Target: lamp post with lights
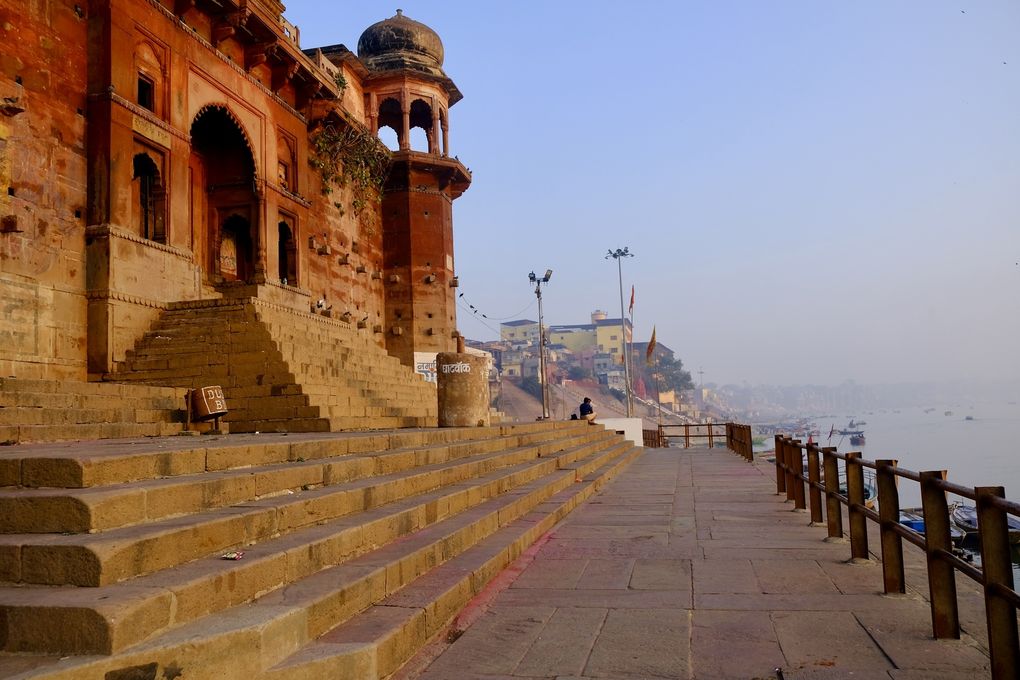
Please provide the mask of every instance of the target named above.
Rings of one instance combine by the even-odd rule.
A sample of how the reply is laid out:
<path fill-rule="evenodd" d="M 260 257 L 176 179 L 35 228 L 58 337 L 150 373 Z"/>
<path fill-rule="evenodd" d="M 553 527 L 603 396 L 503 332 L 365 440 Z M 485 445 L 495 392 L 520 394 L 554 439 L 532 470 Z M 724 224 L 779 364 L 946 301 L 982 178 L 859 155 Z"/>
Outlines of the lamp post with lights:
<path fill-rule="evenodd" d="M 549 419 L 550 415 L 549 410 L 549 399 L 546 370 L 545 347 L 545 337 L 543 311 L 541 286 L 548 283 L 552 274 L 552 269 L 547 269 L 543 277 L 538 277 L 533 271 L 529 273 L 529 282 L 535 284 L 535 292 L 538 302 L 539 325 L 540 375 L 540 381 L 542 392 L 542 399 L 543 419 Z"/>
<path fill-rule="evenodd" d="M 632 399 L 628 350 L 626 338 L 626 320 L 624 310 L 624 303 L 622 277 L 622 260 L 626 257 L 634 257 L 633 253 L 630 252 L 628 246 L 621 249 L 608 250 L 605 259 L 616 259 L 618 266 L 618 271 L 620 298 L 621 318 L 621 328 L 623 347 L 624 370 L 625 374 L 626 413 L 628 418 L 632 417 Z"/>

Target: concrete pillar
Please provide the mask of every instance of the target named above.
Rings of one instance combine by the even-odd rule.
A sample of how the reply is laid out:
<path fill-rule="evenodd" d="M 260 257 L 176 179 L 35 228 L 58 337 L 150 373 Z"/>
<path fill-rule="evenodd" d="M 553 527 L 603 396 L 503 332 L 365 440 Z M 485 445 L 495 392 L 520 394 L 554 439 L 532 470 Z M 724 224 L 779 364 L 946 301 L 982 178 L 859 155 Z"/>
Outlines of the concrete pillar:
<path fill-rule="evenodd" d="M 440 427 L 461 427 L 486 426 L 490 425 L 489 402 L 489 391 L 486 358 L 464 353 L 443 352 L 437 355 L 438 423 Z"/>

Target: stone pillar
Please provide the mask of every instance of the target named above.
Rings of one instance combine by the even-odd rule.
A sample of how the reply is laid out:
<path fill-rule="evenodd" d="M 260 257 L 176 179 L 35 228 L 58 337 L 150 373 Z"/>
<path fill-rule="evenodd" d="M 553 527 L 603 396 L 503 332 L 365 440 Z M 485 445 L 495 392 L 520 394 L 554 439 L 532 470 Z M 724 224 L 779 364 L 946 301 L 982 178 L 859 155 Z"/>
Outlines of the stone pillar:
<path fill-rule="evenodd" d="M 442 153 L 441 142 L 441 128 L 438 102 L 433 97 L 432 104 L 432 109 L 433 115 L 432 128 L 429 141 L 429 152 L 437 155 Z"/>
<path fill-rule="evenodd" d="M 369 126 L 374 136 L 378 136 L 379 131 L 378 120 L 378 106 L 377 97 L 375 92 L 371 92 L 369 95 L 368 112 Z"/>
<path fill-rule="evenodd" d="M 399 142 L 399 148 L 402 150 L 410 150 L 410 104 L 405 92 L 401 96 L 402 118 L 402 127 L 401 136 Z"/>
<path fill-rule="evenodd" d="M 442 352 L 437 355 L 438 423 L 440 427 L 462 427 L 485 426 L 490 425 L 488 375 L 486 358 L 465 353 Z"/>

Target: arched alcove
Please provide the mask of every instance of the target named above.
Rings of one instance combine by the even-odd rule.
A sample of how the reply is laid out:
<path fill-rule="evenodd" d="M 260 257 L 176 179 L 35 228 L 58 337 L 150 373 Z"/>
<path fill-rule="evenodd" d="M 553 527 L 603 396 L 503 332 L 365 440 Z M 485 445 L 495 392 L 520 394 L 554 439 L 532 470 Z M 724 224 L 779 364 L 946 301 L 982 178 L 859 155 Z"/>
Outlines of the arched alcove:
<path fill-rule="evenodd" d="M 205 216 L 206 225 L 194 225 L 199 232 L 210 281 L 251 280 L 255 272 L 258 237 L 257 210 L 257 175 L 252 147 L 242 127 L 225 106 L 212 105 L 203 108 L 196 116 L 191 126 L 192 173 L 198 179 L 191 184 L 204 208 L 194 213 Z"/>
<path fill-rule="evenodd" d="M 166 194 L 159 168 L 154 160 L 146 152 L 134 155 L 133 162 L 132 192 L 135 205 L 134 215 L 139 235 L 147 239 L 162 243 L 167 243 L 166 224 Z"/>

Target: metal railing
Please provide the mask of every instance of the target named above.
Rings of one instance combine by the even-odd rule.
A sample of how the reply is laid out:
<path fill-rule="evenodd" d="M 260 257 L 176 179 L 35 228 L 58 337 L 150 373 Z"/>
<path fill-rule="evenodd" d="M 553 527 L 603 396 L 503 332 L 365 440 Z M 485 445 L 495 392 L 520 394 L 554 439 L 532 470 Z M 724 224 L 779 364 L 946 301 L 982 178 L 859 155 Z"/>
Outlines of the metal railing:
<path fill-rule="evenodd" d="M 657 446 L 669 447 L 674 441 L 681 443 L 684 448 L 689 448 L 693 445 L 706 445 L 710 448 L 714 447 L 717 441 L 724 444 L 728 448 L 748 460 L 753 460 L 753 447 L 752 434 L 750 426 L 736 423 L 713 423 L 693 424 L 688 423 L 672 425 L 664 424 L 658 426 L 657 435 Z"/>
<path fill-rule="evenodd" d="M 917 472 L 898 467 L 896 460 L 864 460 L 859 452 L 839 453 L 834 448 L 808 444 L 777 434 L 775 438 L 777 492 L 793 502 L 796 509 L 809 510 L 812 523 L 826 523 L 829 538 L 844 538 L 842 508 L 847 507 L 851 559 L 870 560 L 867 521 L 878 523 L 883 579 L 885 593 L 905 593 L 903 540 L 925 552 L 933 634 L 936 639 L 960 639 L 960 624 L 956 582 L 957 571 L 979 584 L 983 590 L 992 678 L 1015 678 L 1020 670 L 1020 643 L 1017 620 L 1020 598 L 1014 586 L 1009 537 L 1009 515 L 1020 516 L 1020 504 L 1005 500 L 1003 487 L 965 487 L 947 481 L 945 470 Z M 981 564 L 980 568 L 954 553 L 950 532 L 951 518 L 947 492 L 976 503 Z M 900 523 L 899 480 L 919 483 L 924 522 L 923 535 Z M 864 473 L 867 468 L 875 472 L 878 511 L 866 507 Z M 845 486 L 840 485 L 840 463 L 842 462 Z"/>

